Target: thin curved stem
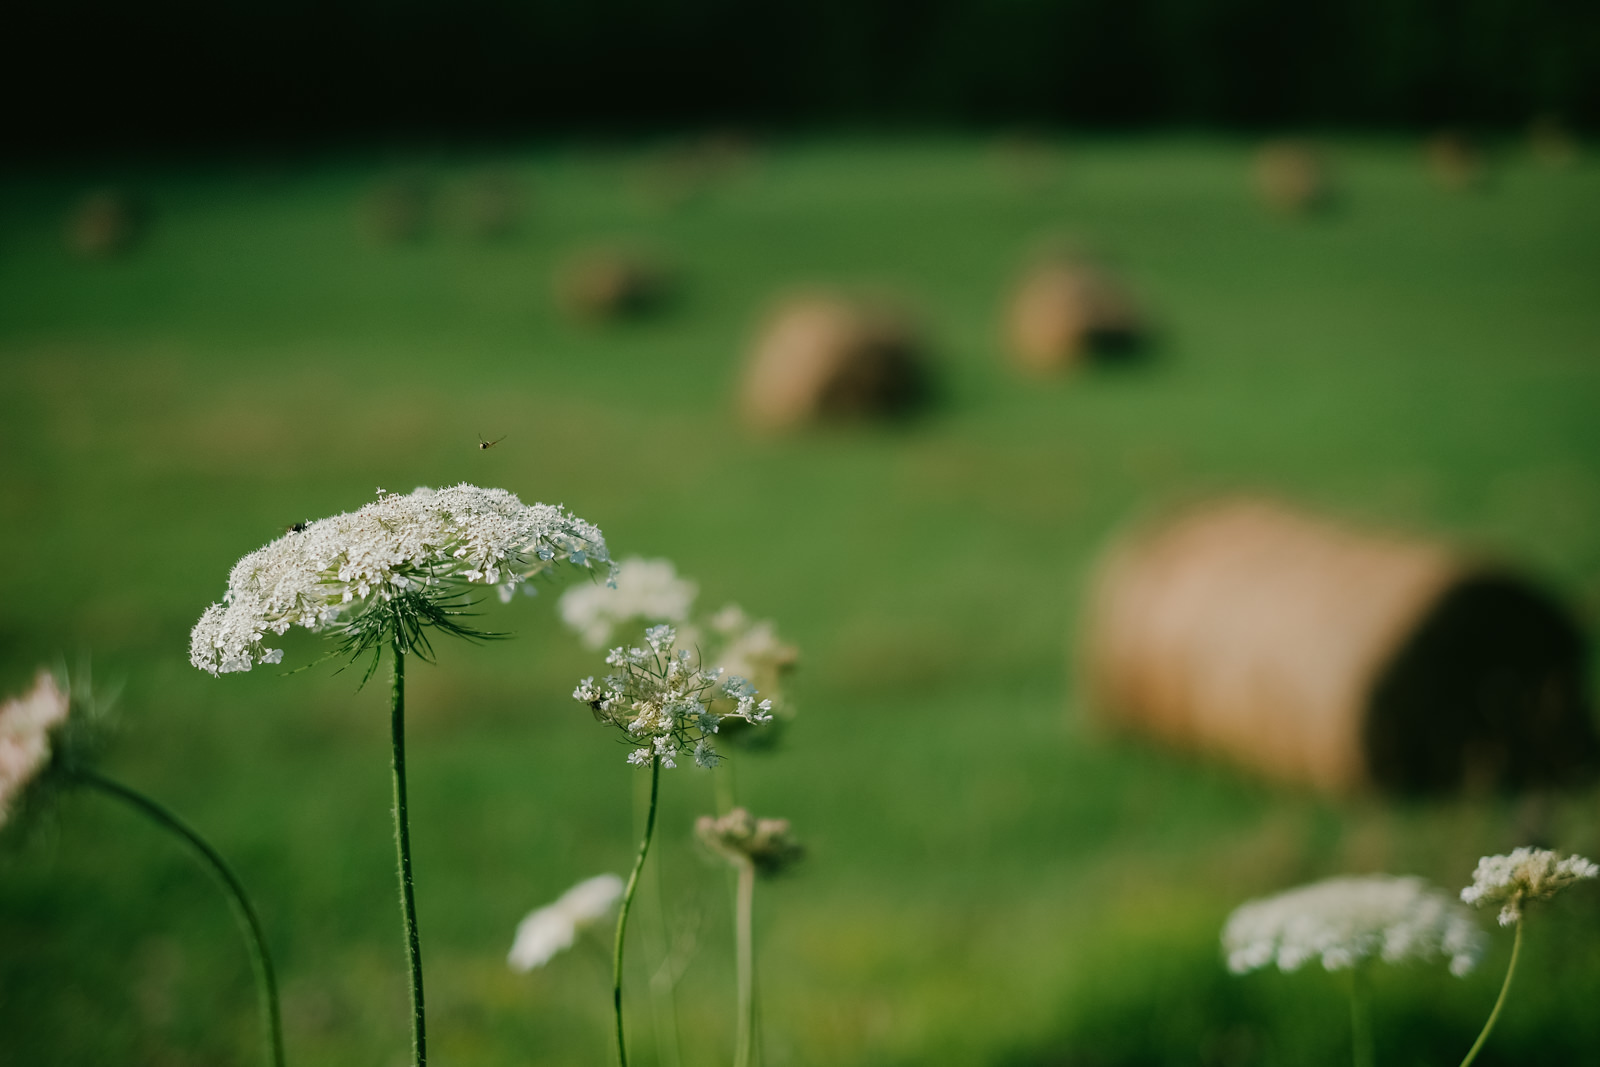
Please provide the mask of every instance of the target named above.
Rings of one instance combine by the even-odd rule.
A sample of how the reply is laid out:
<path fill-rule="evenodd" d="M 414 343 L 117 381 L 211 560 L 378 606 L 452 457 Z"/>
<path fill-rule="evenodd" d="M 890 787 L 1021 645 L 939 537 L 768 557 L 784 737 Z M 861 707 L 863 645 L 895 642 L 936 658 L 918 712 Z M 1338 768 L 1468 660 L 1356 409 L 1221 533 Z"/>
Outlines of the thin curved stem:
<path fill-rule="evenodd" d="M 1374 1067 L 1374 1054 L 1370 1024 L 1369 1001 L 1364 964 L 1358 963 L 1351 971 L 1351 1011 L 1352 1059 L 1353 1067 Z"/>
<path fill-rule="evenodd" d="M 424 1067 L 426 1060 L 426 1044 L 423 975 L 415 901 L 410 843 L 405 762 L 404 707 L 404 652 L 397 640 L 392 647 L 391 729 L 394 812 L 400 899 L 405 928 L 407 953 L 410 971 L 413 1061 L 414 1067 Z"/>
<path fill-rule="evenodd" d="M 613 968 L 614 987 L 613 992 L 617 1045 L 620 1067 L 628 1067 L 624 1031 L 622 987 L 625 929 L 631 905 L 653 834 L 657 809 L 660 763 L 660 756 L 652 758 L 649 805 L 644 834 L 620 904 L 615 940 Z"/>
<path fill-rule="evenodd" d="M 264 1028 L 268 1062 L 275 1067 L 283 1067 L 285 1062 L 280 1009 L 275 974 L 262 926 L 242 884 L 220 855 L 195 831 L 164 806 L 131 788 L 87 770 L 73 772 L 77 782 L 122 801 L 182 840 L 215 878 L 224 891 L 245 941 L 254 973 Z"/>
<path fill-rule="evenodd" d="M 1516 923 L 1516 929 L 1512 952 L 1507 972 L 1497 999 L 1482 1031 L 1459 1067 L 1468 1067 L 1476 1058 L 1491 1032 L 1505 1003 L 1515 970 L 1523 940 L 1523 920 L 1519 917 Z"/>
<path fill-rule="evenodd" d="M 753 923 L 753 897 L 755 878 L 755 865 L 747 860 L 739 866 L 736 900 L 736 928 L 737 1014 L 736 1041 L 734 1067 L 749 1067 L 753 1042 L 754 1014 Z"/>

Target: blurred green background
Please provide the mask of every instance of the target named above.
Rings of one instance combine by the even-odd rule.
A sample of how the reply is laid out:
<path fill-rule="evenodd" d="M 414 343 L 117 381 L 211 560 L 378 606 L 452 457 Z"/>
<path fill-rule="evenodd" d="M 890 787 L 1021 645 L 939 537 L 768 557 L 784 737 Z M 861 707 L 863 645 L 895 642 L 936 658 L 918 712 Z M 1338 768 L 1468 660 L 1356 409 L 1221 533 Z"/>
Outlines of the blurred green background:
<path fill-rule="evenodd" d="M 1226 975 L 1215 939 L 1241 900 L 1328 874 L 1382 870 L 1464 885 L 1478 856 L 1543 836 L 1565 850 L 1600 852 L 1595 793 L 1397 803 L 1323 800 L 1097 733 L 1084 715 L 1069 649 L 1094 555 L 1123 524 L 1163 503 L 1243 485 L 1343 514 L 1453 538 L 1516 559 L 1559 591 L 1592 629 L 1600 609 L 1600 163 L 1547 168 L 1508 142 L 1484 191 L 1440 191 L 1411 141 L 1347 138 L 1329 144 L 1344 195 L 1335 213 L 1288 221 L 1255 202 L 1245 139 L 1159 136 L 1034 141 L 1023 171 L 1007 146 L 978 138 L 778 139 L 687 199 L 658 197 L 652 183 L 672 145 L 302 157 L 290 163 L 38 164 L 0 179 L 0 577 L 0 689 L 16 692 L 40 662 L 91 660 L 97 680 L 122 686 L 106 767 L 186 815 L 232 859 L 255 896 L 280 964 L 292 1063 L 388 1066 L 408 1056 L 403 959 L 393 881 L 384 692 L 332 667 L 209 678 L 187 665 L 188 630 L 238 558 L 299 521 L 359 507 L 375 490 L 470 481 L 569 506 L 603 528 L 616 555 L 666 556 L 701 584 L 706 607 L 734 598 L 801 647 L 797 719 L 778 752 L 736 757 L 739 796 L 759 814 L 791 818 L 811 857 L 757 897 L 765 1064 L 1229 1065 L 1346 1063 L 1348 1011 L 1337 975 Z M 435 1064 L 607 1063 L 607 959 L 602 935 L 525 977 L 502 962 L 517 920 L 583 876 L 625 869 L 635 844 L 641 777 L 568 691 L 599 664 L 557 625 L 553 591 L 489 611 L 512 642 L 441 647 L 438 665 L 410 671 L 412 821 Z M 20 1064 L 248 1064 L 259 1057 L 249 970 L 223 902 L 186 854 L 95 796 L 70 795 L 0 844 L 0 1060 Z M 733 418 L 733 383 L 752 329 L 776 291 L 814 281 L 893 292 L 927 323 L 941 400 L 911 423 L 752 438 Z M 690 841 L 692 819 L 714 804 L 707 775 L 684 768 L 665 775 L 657 872 L 635 927 L 629 1009 L 638 1062 L 658 1062 L 647 979 L 669 938 L 694 949 L 678 993 L 686 1065 L 730 1057 L 733 1001 L 728 884 Z M 1022 258 L 1056 234 L 1108 254 L 1157 315 L 1161 343 L 1149 364 L 1048 383 L 1018 379 L 1000 357 L 998 310 Z M 1518 987 L 1481 1064 L 1589 1061 L 1600 1044 L 1600 897 L 1583 889 L 1536 916 Z M 1491 1005 L 1510 943 L 1498 935 L 1480 972 L 1463 981 L 1422 969 L 1383 971 L 1374 1001 L 1380 1064 L 1456 1064 Z M 682 271 L 682 297 L 658 320 L 597 326 L 566 321 L 550 294 L 559 263 L 597 240 L 646 247 Z M 83 263 L 63 248 L 62 222 L 83 191 L 109 183 L 150 205 L 149 237 L 126 257 Z M 418 240 L 382 245 L 362 231 L 362 201 L 396 177 L 433 186 L 439 210 Z M 512 181 L 527 208 L 517 231 L 489 244 L 468 235 L 458 212 L 486 173 Z M 324 646 L 290 637 L 285 667 L 308 663 Z"/>

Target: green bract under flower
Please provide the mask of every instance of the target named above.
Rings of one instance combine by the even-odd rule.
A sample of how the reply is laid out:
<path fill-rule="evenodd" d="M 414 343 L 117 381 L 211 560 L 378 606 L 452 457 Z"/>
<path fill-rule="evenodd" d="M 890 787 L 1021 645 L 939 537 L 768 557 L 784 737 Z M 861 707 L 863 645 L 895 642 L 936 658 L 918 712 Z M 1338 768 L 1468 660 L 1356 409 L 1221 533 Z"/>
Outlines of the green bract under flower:
<path fill-rule="evenodd" d="M 451 621 L 463 594 L 473 585 L 496 586 L 506 601 L 530 578 L 563 562 L 586 568 L 610 563 L 601 530 L 557 506 L 523 503 L 511 492 L 463 484 L 445 489 L 420 488 L 407 495 L 385 493 L 359 510 L 308 523 L 241 559 L 232 570 L 223 602 L 207 608 L 191 634 L 191 663 L 213 675 L 250 670 L 257 663 L 278 663 L 283 651 L 262 646 L 267 634 L 280 635 L 296 624 L 314 631 L 339 630 L 357 654 L 389 635 L 426 647 L 423 632 L 429 625 L 468 635 L 472 632 Z"/>

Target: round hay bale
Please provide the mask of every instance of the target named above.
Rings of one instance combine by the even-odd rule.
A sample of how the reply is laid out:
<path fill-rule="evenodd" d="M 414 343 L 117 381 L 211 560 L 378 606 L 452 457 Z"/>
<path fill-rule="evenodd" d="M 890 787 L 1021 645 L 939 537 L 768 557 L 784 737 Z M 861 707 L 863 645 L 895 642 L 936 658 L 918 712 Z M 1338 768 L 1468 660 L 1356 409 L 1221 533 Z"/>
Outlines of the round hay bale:
<path fill-rule="evenodd" d="M 1310 145 L 1295 141 L 1275 141 L 1265 145 L 1257 152 L 1253 167 L 1254 182 L 1259 195 L 1269 208 L 1286 215 L 1304 215 L 1328 207 L 1333 197 L 1333 185 L 1330 170 L 1323 156 Z"/>
<path fill-rule="evenodd" d="M 886 417 L 907 413 L 927 397 L 928 372 L 924 344 L 909 318 L 887 307 L 820 293 L 795 296 L 781 303 L 761 327 L 748 359 L 741 394 L 741 411 L 750 425 L 776 429 L 829 419 Z"/>
<path fill-rule="evenodd" d="M 1571 167 L 1577 160 L 1579 153 L 1578 140 L 1558 116 L 1543 115 L 1534 119 L 1530 124 L 1528 134 L 1529 147 L 1535 159 L 1544 166 L 1553 169 L 1565 169 Z"/>
<path fill-rule="evenodd" d="M 71 251 L 86 258 L 97 259 L 109 258 L 130 251 L 142 237 L 148 223 L 148 214 L 137 200 L 125 192 L 113 189 L 97 191 L 85 197 L 71 214 L 66 229 L 66 242 Z"/>
<path fill-rule="evenodd" d="M 676 280 L 671 271 L 655 260 L 635 253 L 600 250 L 582 253 L 568 261 L 558 274 L 556 287 L 558 302 L 572 317 L 593 322 L 643 318 L 661 311 L 674 295 Z"/>
<path fill-rule="evenodd" d="M 1006 345 L 1019 368 L 1034 374 L 1050 374 L 1068 370 L 1090 359 L 1108 360 L 1138 355 L 1146 346 L 1149 331 L 1142 312 L 1130 293 L 1112 275 L 1085 260 L 1057 258 L 1039 264 L 1020 279 L 1008 304 L 1005 320 Z"/>
<path fill-rule="evenodd" d="M 436 196 L 433 183 L 422 176 L 406 176 L 380 183 L 369 191 L 362 204 L 361 211 L 363 228 L 377 243 L 394 244 L 416 241 L 425 236 L 431 228 Z"/>
<path fill-rule="evenodd" d="M 1425 153 L 1429 169 L 1438 185 L 1450 191 L 1459 192 L 1480 190 L 1486 185 L 1488 173 L 1484 154 L 1476 142 L 1460 131 L 1443 131 L 1428 139 L 1425 145 Z"/>
<path fill-rule="evenodd" d="M 1587 701 L 1584 639 L 1569 615 L 1531 584 L 1432 542 L 1359 532 L 1261 500 L 1240 499 L 1193 509 L 1125 540 L 1108 555 L 1091 596 L 1086 623 L 1085 662 L 1093 703 L 1108 719 L 1188 749 L 1220 756 L 1273 778 L 1338 792 L 1373 786 L 1394 792 L 1433 792 L 1528 786 L 1573 781 L 1593 772 L 1600 750 Z"/>

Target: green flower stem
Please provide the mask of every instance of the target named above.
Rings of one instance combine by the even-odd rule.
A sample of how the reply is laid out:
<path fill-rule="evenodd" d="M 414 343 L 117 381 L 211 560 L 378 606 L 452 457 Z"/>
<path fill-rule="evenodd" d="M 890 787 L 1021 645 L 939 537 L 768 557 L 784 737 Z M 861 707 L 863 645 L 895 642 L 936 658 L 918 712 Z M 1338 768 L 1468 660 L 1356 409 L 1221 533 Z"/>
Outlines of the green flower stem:
<path fill-rule="evenodd" d="M 285 1062 L 278 995 L 273 965 L 260 922 L 241 882 L 217 852 L 191 828 L 161 804 L 128 787 L 87 770 L 76 770 L 73 775 L 77 782 L 122 801 L 181 839 L 214 877 L 225 892 L 246 943 L 254 973 L 263 1021 L 268 1062 L 275 1067 L 283 1067 Z"/>
<path fill-rule="evenodd" d="M 401 906 L 405 925 L 407 953 L 410 971 L 413 1061 L 414 1067 L 425 1067 L 426 1047 L 423 975 L 415 901 L 409 831 L 405 761 L 404 706 L 404 652 L 397 640 L 393 645 L 391 706 L 392 762 L 395 829 Z"/>
<path fill-rule="evenodd" d="M 1370 1025 L 1369 998 L 1364 964 L 1358 963 L 1351 971 L 1351 1013 L 1352 1059 L 1353 1067 L 1374 1067 L 1374 1052 Z"/>
<path fill-rule="evenodd" d="M 613 994 L 619 1067 L 628 1067 L 624 1030 L 622 986 L 625 931 L 631 905 L 653 834 L 657 809 L 660 763 L 660 757 L 652 758 L 649 805 L 644 834 L 620 904 L 615 940 L 613 971 L 614 983 Z"/>
<path fill-rule="evenodd" d="M 755 879 L 755 866 L 748 860 L 739 865 L 736 901 L 736 962 L 738 995 L 736 1041 L 734 1067 L 750 1067 L 754 1024 L 753 926 L 753 899 Z"/>
<path fill-rule="evenodd" d="M 1491 1032 L 1505 1003 L 1515 970 L 1523 940 L 1523 920 L 1519 917 L 1517 921 L 1514 941 L 1508 969 L 1496 1002 L 1482 1031 L 1459 1067 L 1468 1067 L 1476 1058 Z"/>

